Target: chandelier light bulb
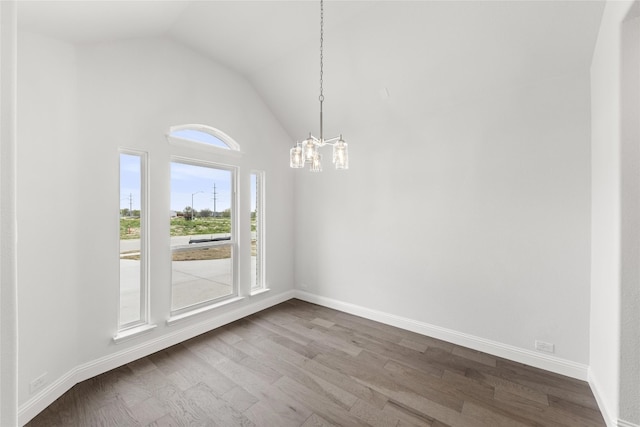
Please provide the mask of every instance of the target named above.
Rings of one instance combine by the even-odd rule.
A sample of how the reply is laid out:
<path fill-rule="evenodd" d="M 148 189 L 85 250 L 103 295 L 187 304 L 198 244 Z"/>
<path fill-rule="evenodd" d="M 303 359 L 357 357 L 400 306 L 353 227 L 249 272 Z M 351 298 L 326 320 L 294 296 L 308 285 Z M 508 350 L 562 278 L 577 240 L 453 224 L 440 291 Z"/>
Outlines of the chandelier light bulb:
<path fill-rule="evenodd" d="M 302 150 L 299 144 L 296 144 L 290 151 L 290 167 L 293 168 L 303 168 L 305 164 L 304 159 L 302 154 Z"/>
<path fill-rule="evenodd" d="M 307 163 L 311 163 L 317 153 L 316 143 L 310 138 L 305 141 L 304 152 L 304 158 Z"/>
<path fill-rule="evenodd" d="M 348 169 L 348 144 L 341 139 L 333 146 L 333 162 L 336 169 L 341 169 L 345 170 Z"/>
<path fill-rule="evenodd" d="M 322 170 L 322 163 L 321 165 L 322 156 L 316 151 L 311 162 L 310 172 L 321 172 Z"/>

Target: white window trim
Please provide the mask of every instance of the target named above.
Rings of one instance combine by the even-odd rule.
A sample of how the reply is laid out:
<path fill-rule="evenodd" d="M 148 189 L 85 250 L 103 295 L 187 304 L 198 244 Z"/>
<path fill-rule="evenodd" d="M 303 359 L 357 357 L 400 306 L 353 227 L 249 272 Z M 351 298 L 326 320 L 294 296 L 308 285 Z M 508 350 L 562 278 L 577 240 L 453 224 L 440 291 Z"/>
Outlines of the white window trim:
<path fill-rule="evenodd" d="M 113 337 L 113 341 L 117 344 L 127 340 L 133 338 L 146 332 L 148 332 L 156 328 L 158 326 L 155 324 L 144 324 L 124 330 L 120 331 Z"/>
<path fill-rule="evenodd" d="M 178 314 L 171 314 L 169 318 L 167 319 L 166 323 L 169 327 L 177 322 L 205 313 L 206 313 L 219 308 L 241 301 L 245 299 L 245 297 L 239 296 L 233 296 L 235 297 L 228 298 L 221 301 L 216 300 L 217 302 L 200 307 L 187 312 L 182 313 Z"/>
<path fill-rule="evenodd" d="M 171 145 L 180 146 L 187 148 L 204 150 L 221 155 L 230 155 L 234 157 L 240 157 L 242 154 L 240 146 L 235 140 L 225 133 L 215 128 L 209 126 L 198 124 L 188 124 L 184 125 L 171 126 L 166 136 Z M 226 149 L 209 144 L 188 139 L 172 136 L 172 133 L 181 130 L 194 130 L 206 133 L 213 136 L 226 144 L 230 148 Z"/>
<path fill-rule="evenodd" d="M 148 230 L 149 219 L 148 186 L 149 180 L 148 169 L 148 152 L 126 148 L 119 148 L 118 153 L 118 170 L 120 170 L 120 154 L 136 156 L 140 156 L 140 209 L 141 213 L 140 218 L 140 299 L 140 318 L 138 320 L 124 324 L 120 324 L 120 300 L 118 304 L 118 314 L 117 318 L 118 326 L 118 332 L 114 340 L 120 336 L 127 336 L 131 335 L 129 331 L 137 332 L 138 330 L 156 326 L 149 323 L 150 315 L 149 261 L 149 235 Z M 117 253 L 120 254 L 120 239 L 118 239 L 118 249 Z M 119 225 L 120 215 L 118 208 L 118 223 Z M 118 288 L 120 298 L 120 281 Z"/>

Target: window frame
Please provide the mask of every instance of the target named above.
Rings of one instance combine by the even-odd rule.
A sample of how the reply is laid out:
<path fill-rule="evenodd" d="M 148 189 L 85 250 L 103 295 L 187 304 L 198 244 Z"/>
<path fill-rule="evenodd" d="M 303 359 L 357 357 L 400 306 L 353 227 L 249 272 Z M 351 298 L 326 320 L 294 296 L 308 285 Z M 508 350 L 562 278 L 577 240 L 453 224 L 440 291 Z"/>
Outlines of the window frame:
<path fill-rule="evenodd" d="M 230 301 L 238 299 L 239 295 L 239 261 L 238 238 L 238 222 L 239 200 L 237 188 L 239 170 L 238 166 L 210 160 L 197 159 L 190 157 L 171 155 L 169 159 L 169 169 L 173 163 L 224 170 L 231 172 L 231 213 L 230 217 L 231 225 L 231 239 L 223 243 L 219 242 L 198 243 L 198 248 L 231 246 L 231 276 L 232 292 L 227 295 L 193 304 L 173 310 L 172 304 L 173 298 L 173 254 L 176 249 L 180 251 L 194 248 L 197 246 L 182 245 L 172 246 L 170 232 L 168 237 L 169 241 L 170 279 L 169 322 L 208 310 Z M 171 188 L 169 188 L 169 199 L 171 196 Z M 219 149 L 212 145 L 211 148 Z M 227 153 L 228 150 L 220 149 Z M 169 186 L 171 181 L 170 175 Z"/>
<path fill-rule="evenodd" d="M 209 150 L 214 153 L 225 155 L 231 155 L 238 158 L 242 153 L 239 145 L 235 140 L 225 133 L 219 130 L 210 126 L 199 124 L 186 124 L 182 125 L 171 126 L 168 133 L 166 135 L 167 139 L 171 145 L 193 149 L 202 150 L 202 149 Z M 228 149 L 190 139 L 174 136 L 173 133 L 182 130 L 192 130 L 206 133 L 216 138 L 228 146 Z"/>
<path fill-rule="evenodd" d="M 140 289 L 139 306 L 139 319 L 131 322 L 121 323 L 121 289 L 122 283 L 119 277 L 118 297 L 119 297 L 117 323 L 118 327 L 118 332 L 114 339 L 129 335 L 150 325 L 150 292 L 149 269 L 149 215 L 149 179 L 148 152 L 122 147 L 118 149 L 118 192 L 120 200 L 122 183 L 121 178 L 121 155 L 126 155 L 139 157 L 140 161 L 140 278 L 139 285 Z M 120 260 L 120 240 L 119 236 L 120 226 L 120 207 L 118 213 L 118 255 Z"/>

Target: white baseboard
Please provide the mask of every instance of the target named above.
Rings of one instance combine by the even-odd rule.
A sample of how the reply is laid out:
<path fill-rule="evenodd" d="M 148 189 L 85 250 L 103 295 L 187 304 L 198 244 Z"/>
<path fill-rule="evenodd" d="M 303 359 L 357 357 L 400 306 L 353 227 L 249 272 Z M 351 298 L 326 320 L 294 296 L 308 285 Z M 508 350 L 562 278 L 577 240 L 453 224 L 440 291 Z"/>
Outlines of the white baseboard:
<path fill-rule="evenodd" d="M 608 427 L 612 427 L 625 426 L 619 422 L 621 421 L 616 422 L 616 419 L 612 412 L 606 403 L 601 392 L 601 388 L 598 381 L 591 371 L 591 368 L 589 368 L 588 373 L 588 382 L 607 426 Z M 630 427 L 629 425 L 625 427 Z"/>
<path fill-rule="evenodd" d="M 50 384 L 18 408 L 18 418 L 20 426 L 24 425 L 77 383 L 154 353 L 204 333 L 293 298 L 296 294 L 291 290 L 259 301 L 202 321 L 137 345 L 78 366 L 74 368 Z"/>
<path fill-rule="evenodd" d="M 302 300 L 338 310 L 428 336 L 507 359 L 585 381 L 588 379 L 588 366 L 561 358 L 546 355 L 467 334 L 407 318 L 321 296 L 300 290 L 295 290 L 295 297 Z"/>
<path fill-rule="evenodd" d="M 640 424 L 633 423 L 625 420 L 617 419 L 615 413 L 606 403 L 603 397 L 603 393 L 598 381 L 592 372 L 591 368 L 589 368 L 588 376 L 588 380 L 590 387 L 605 421 L 607 427 L 640 427 Z"/>

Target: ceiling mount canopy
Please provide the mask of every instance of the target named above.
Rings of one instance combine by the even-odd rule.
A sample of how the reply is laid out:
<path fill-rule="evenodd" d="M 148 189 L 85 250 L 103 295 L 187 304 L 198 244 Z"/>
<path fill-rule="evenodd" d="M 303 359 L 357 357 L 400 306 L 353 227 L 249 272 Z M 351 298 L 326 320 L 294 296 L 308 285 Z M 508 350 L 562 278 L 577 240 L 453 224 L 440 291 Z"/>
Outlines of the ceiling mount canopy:
<path fill-rule="evenodd" d="M 320 93 L 319 97 L 320 109 L 320 129 L 319 138 L 317 138 L 310 133 L 307 139 L 301 142 L 297 142 L 290 151 L 290 168 L 302 168 L 309 163 L 311 172 L 318 172 L 322 171 L 322 156 L 319 152 L 319 148 L 328 145 L 333 145 L 333 163 L 336 169 L 348 169 L 348 144 L 343 140 L 342 135 L 324 140 L 323 131 L 323 103 L 324 99 L 323 90 L 323 75 L 324 15 L 323 0 L 320 0 Z"/>

